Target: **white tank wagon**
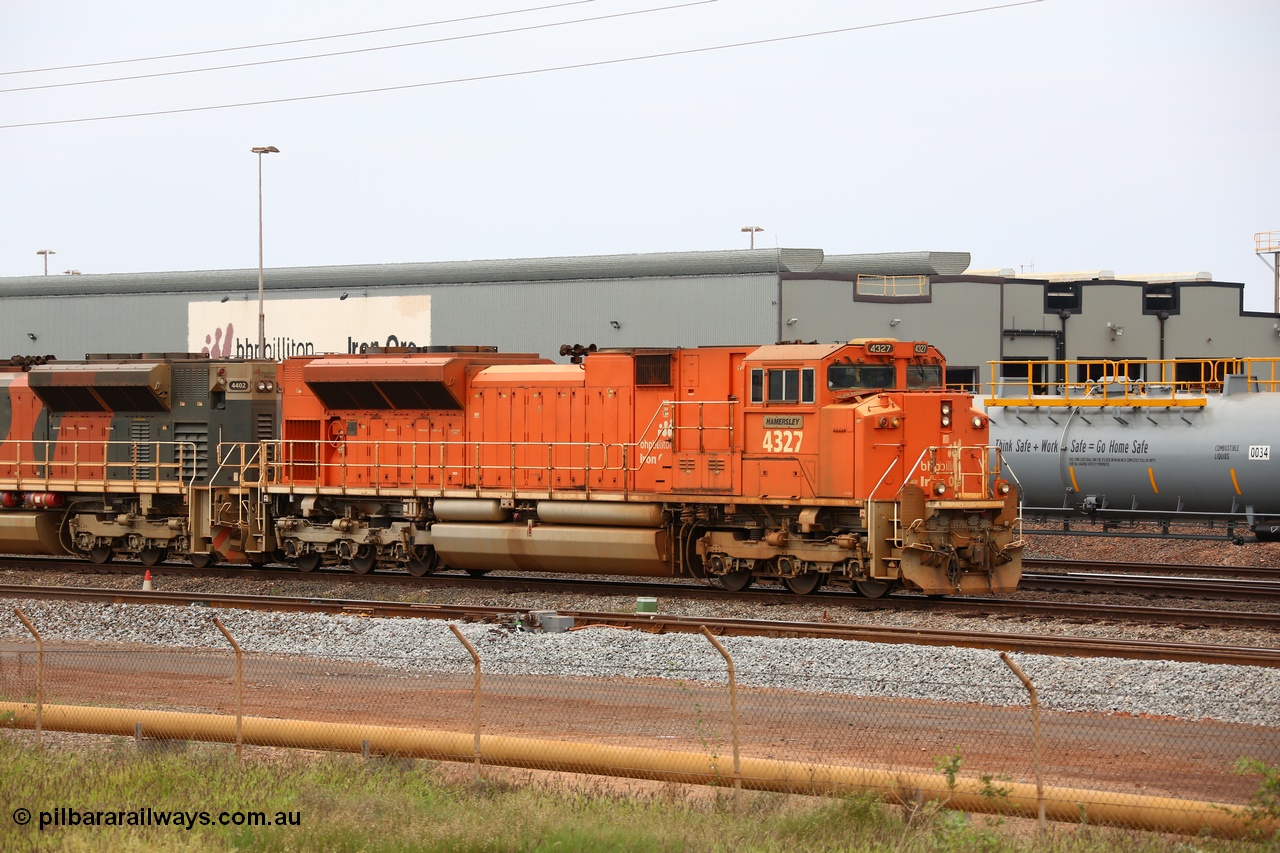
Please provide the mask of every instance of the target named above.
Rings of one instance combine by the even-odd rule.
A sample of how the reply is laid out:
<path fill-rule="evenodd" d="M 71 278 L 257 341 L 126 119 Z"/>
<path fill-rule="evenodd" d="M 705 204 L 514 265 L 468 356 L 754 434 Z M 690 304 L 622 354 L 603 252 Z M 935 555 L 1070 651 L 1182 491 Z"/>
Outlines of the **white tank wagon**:
<path fill-rule="evenodd" d="M 1246 524 L 1262 539 L 1280 539 L 1280 369 L 1276 360 L 1233 360 L 1226 362 L 998 362 L 993 375 L 1025 374 L 1029 378 L 997 380 L 984 405 L 990 418 L 992 443 L 998 446 L 1021 488 L 1025 514 L 1080 514 L 1097 518 L 1223 521 Z M 1099 377 L 1072 382 L 1050 377 Z"/>

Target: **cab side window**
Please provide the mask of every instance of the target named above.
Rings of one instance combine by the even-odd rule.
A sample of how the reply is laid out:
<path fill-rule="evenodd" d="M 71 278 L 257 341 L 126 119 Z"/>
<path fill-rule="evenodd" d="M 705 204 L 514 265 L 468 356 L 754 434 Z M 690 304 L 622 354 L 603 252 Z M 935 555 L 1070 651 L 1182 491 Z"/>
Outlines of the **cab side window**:
<path fill-rule="evenodd" d="M 750 371 L 750 402 L 754 404 L 764 403 L 764 370 L 760 369 L 754 369 Z"/>
<path fill-rule="evenodd" d="M 815 370 L 811 368 L 782 368 L 784 369 L 752 370 L 752 402 L 787 403 L 812 404 L 815 400 Z M 767 383 L 767 399 L 764 395 Z"/>

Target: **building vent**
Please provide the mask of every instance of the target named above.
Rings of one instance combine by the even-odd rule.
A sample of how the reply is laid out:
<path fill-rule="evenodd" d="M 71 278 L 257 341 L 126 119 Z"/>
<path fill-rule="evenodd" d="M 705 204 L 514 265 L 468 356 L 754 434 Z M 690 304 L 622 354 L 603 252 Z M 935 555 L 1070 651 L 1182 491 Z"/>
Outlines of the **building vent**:
<path fill-rule="evenodd" d="M 1052 282 L 1045 285 L 1044 309 L 1046 314 L 1080 314 L 1082 309 L 1082 288 L 1079 282 L 1064 283 L 1060 282 Z"/>
<path fill-rule="evenodd" d="M 1180 313 L 1180 292 L 1178 286 L 1172 283 L 1144 284 L 1143 295 L 1143 314 L 1158 314 L 1172 315 Z"/>

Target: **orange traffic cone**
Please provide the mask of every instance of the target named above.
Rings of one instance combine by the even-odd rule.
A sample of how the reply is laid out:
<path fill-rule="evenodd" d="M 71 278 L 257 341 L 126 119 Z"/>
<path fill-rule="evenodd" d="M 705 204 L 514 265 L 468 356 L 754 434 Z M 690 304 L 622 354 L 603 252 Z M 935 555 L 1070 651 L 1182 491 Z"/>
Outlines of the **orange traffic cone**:
<path fill-rule="evenodd" d="M 148 568 L 145 572 L 143 581 L 142 590 L 144 591 L 148 591 L 152 590 L 152 579 L 150 570 Z"/>

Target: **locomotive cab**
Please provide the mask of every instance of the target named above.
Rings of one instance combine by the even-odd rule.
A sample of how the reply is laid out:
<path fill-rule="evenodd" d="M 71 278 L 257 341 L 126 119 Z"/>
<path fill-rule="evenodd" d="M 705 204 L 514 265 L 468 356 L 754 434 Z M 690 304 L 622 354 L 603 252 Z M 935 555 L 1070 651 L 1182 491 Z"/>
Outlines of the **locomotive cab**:
<path fill-rule="evenodd" d="M 879 595 L 898 585 L 930 594 L 972 591 L 1012 591 L 1020 578 L 1020 541 L 1015 541 L 1016 499 L 998 478 L 988 444 L 986 416 L 973 410 L 971 396 L 943 389 L 943 357 L 928 344 L 887 340 L 859 340 L 846 345 L 786 345 L 759 348 L 744 361 L 749 395 L 744 409 L 743 492 L 766 501 L 789 500 L 812 505 L 765 512 L 758 544 L 754 531 L 713 531 L 704 539 L 705 554 L 714 570 L 725 567 L 734 584 L 749 581 L 748 576 L 777 576 L 793 588 L 832 582 L 854 585 L 866 595 Z"/>

